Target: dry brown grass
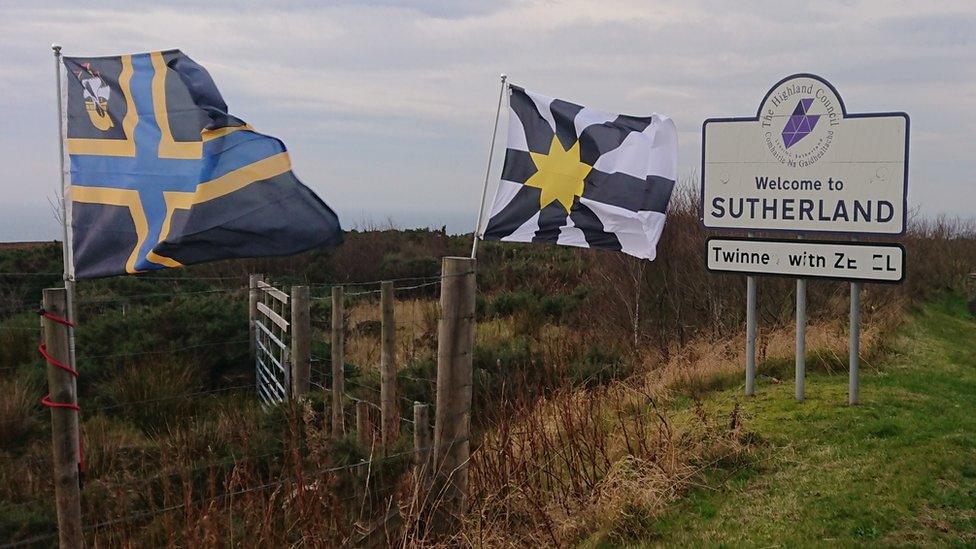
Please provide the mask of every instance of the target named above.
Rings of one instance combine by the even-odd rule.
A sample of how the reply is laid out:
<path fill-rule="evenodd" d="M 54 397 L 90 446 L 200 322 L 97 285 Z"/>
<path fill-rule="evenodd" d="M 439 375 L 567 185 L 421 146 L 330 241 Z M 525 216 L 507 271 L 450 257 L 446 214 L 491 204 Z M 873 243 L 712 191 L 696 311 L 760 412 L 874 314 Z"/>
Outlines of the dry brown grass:
<path fill-rule="evenodd" d="M 395 319 L 397 327 L 396 346 L 395 345 L 397 364 L 406 364 L 431 356 L 432 343 L 436 338 L 439 305 L 435 299 L 405 299 L 396 301 Z M 378 299 L 361 300 L 347 310 L 346 324 L 349 328 L 344 349 L 348 361 L 370 371 L 378 371 L 380 359 L 380 329 L 381 313 Z"/>
<path fill-rule="evenodd" d="M 744 332 L 733 337 L 721 339 L 703 338 L 671 351 L 663 364 L 644 361 L 645 378 L 650 390 L 679 389 L 701 394 L 718 387 L 737 383 L 742 376 L 745 357 Z M 838 319 L 825 319 L 806 327 L 807 371 L 832 371 L 846 367 L 848 358 L 849 326 L 845 321 Z M 792 376 L 793 358 L 795 351 L 795 332 L 792 326 L 782 326 L 769 330 L 761 330 L 757 335 L 757 347 L 758 375 L 767 375 L 775 379 Z M 872 316 L 870 322 L 864 323 L 861 330 L 861 359 L 870 364 L 883 350 L 884 337 L 902 321 L 907 304 L 903 302 L 893 302 L 887 309 Z"/>
<path fill-rule="evenodd" d="M 529 288 L 536 295 L 571 295 L 578 285 L 588 290 L 577 314 L 552 322 L 523 312 L 479 322 L 476 341 L 485 361 L 517 339 L 529 349 L 502 367 L 480 398 L 472 456 L 470 506 L 457 532 L 440 538 L 410 527 L 393 544 L 452 544 L 494 546 L 562 546 L 580 542 L 597 529 L 619 543 L 640 536 L 648 521 L 691 488 L 704 482 L 705 472 L 750 460 L 752 447 L 740 431 L 737 408 L 714 411 L 673 405 L 676 393 L 697 395 L 741 382 L 744 302 L 741 277 L 716 276 L 704 271 L 701 251 L 706 235 L 697 223 L 694 199 L 678 195 L 656 263 L 640 264 L 618 254 L 584 251 L 534 255 L 539 246 L 494 256 L 485 246 L 484 279 L 493 276 L 495 292 Z M 403 505 L 408 525 L 421 524 L 410 510 L 414 485 L 402 462 L 375 462 L 376 467 L 343 467 L 376 449 L 358 447 L 352 440 L 330 441 L 324 403 L 266 414 L 251 401 L 220 400 L 214 408 L 193 400 L 150 404 L 140 409 L 83 414 L 90 466 L 84 494 L 88 524 L 145 511 L 148 515 L 95 529 L 88 540 L 99 546 L 335 546 L 348 541 L 396 506 Z M 884 339 L 904 308 L 944 288 L 954 288 L 974 266 L 976 239 L 958 239 L 950 222 L 916 225 L 907 237 L 911 272 L 904 286 L 869 286 L 864 293 L 863 352 L 867 363 L 883 349 Z M 831 369 L 846 364 L 846 284 L 825 282 L 810 284 L 809 368 Z M 760 283 L 760 374 L 785 379 L 792 367 L 792 279 L 763 279 Z M 97 389 L 102 399 L 139 400 L 184 393 L 200 384 L 181 363 L 152 359 L 151 363 L 110 376 Z M 51 492 L 49 444 L 41 439 L 13 453 L 10 466 L 0 467 L 0 500 L 44 502 Z M 419 298 L 398 301 L 397 359 L 401 367 L 432 359 L 436 349 L 437 301 Z M 370 296 L 349 306 L 347 361 L 372 372 L 379 361 L 378 300 Z M 15 430 L 0 435 L 16 439 L 23 430 L 23 409 L 35 411 L 40 388 L 0 386 L 0 391 L 16 397 L 0 401 L 0 422 L 11 420 Z M 348 244 L 338 263 L 348 279 L 368 280 L 384 257 L 380 249 Z M 601 374 L 621 363 L 635 374 L 626 379 Z M 597 349 L 598 359 L 579 364 Z"/>
<path fill-rule="evenodd" d="M 697 404 L 697 395 L 708 390 L 738 384 L 744 359 L 740 335 L 717 341 L 704 338 L 672 351 L 662 363 L 660 357 L 646 359 L 641 372 L 622 382 L 590 390 L 565 390 L 533 402 L 505 402 L 500 415 L 507 417 L 485 433 L 472 457 L 471 481 L 473 502 L 459 534 L 449 541 L 481 546 L 565 546 L 578 543 L 594 532 L 602 532 L 610 540 L 623 543 L 647 535 L 650 522 L 689 489 L 705 482 L 705 473 L 718 467 L 733 468 L 751 458 L 751 448 L 741 437 L 737 406 L 716 416 Z M 847 327 L 839 322 L 819 322 L 808 327 L 809 369 L 828 369 L 846 361 Z M 862 354 L 867 362 L 883 353 L 884 336 L 902 319 L 903 306 L 893 302 L 885 314 L 878 314 L 862 329 Z M 792 358 L 794 341 L 791 326 L 764 332 L 761 344 L 767 364 Z M 675 409 L 670 404 L 675 394 L 691 394 L 696 403 L 692 411 Z M 783 375 L 774 368 L 767 375 Z"/>
<path fill-rule="evenodd" d="M 577 543 L 596 530 L 608 530 L 613 538 L 626 539 L 637 533 L 644 521 L 699 481 L 703 470 L 718 461 L 733 462 L 742 459 L 747 449 L 740 441 L 734 410 L 729 417 L 709 417 L 705 413 L 688 422 L 681 414 L 668 410 L 666 399 L 660 399 L 631 384 L 620 383 L 594 390 L 562 392 L 542 400 L 519 414 L 517 420 L 504 423 L 485 435 L 472 458 L 471 483 L 474 503 L 464 520 L 463 527 L 455 539 L 465 545 L 492 546 L 565 546 Z"/>
<path fill-rule="evenodd" d="M 276 434 L 269 440 L 269 433 L 254 429 L 255 425 L 268 420 L 259 408 L 238 403 L 217 408 L 192 422 L 170 425 L 156 437 L 147 438 L 99 415 L 84 422 L 88 447 L 98 447 L 89 467 L 85 515 L 91 517 L 129 517 L 125 521 L 100 527 L 89 533 L 94 546 L 145 546 L 290 545 L 308 536 L 309 540 L 334 539 L 337 518 L 329 514 L 338 508 L 334 501 L 335 477 L 311 474 L 331 464 L 325 448 L 328 440 L 325 424 L 307 406 L 285 410 Z M 297 533 L 288 524 L 305 524 L 302 533 Z M 140 509 L 146 514 L 139 520 Z"/>
<path fill-rule="evenodd" d="M 20 379 L 0 380 L 0 433 L 0 446 L 5 446 L 13 443 L 29 432 L 37 419 L 38 415 L 36 410 L 38 389 L 28 382 Z"/>

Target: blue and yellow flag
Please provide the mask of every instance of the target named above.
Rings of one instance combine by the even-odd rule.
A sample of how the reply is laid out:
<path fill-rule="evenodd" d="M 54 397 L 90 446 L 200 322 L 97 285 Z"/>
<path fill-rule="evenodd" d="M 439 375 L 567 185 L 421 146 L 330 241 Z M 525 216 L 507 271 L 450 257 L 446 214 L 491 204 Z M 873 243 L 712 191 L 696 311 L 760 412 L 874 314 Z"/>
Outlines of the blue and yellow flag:
<path fill-rule="evenodd" d="M 69 201 L 75 278 L 91 278 L 139 272 L 230 258 L 285 255 L 342 242 L 342 233 L 336 213 L 295 177 L 283 142 L 259 133 L 231 114 L 207 71 L 178 50 L 151 53 L 93 58 L 63 58 L 67 74 L 65 89 L 66 146 L 70 161 Z"/>

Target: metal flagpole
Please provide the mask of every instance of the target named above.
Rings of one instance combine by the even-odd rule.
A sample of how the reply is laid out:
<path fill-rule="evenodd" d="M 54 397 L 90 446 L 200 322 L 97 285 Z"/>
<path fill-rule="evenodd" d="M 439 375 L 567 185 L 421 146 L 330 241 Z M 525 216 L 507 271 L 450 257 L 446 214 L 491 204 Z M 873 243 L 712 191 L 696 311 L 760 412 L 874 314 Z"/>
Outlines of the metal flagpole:
<path fill-rule="evenodd" d="M 65 167 L 65 152 L 64 101 L 62 85 L 62 72 L 61 45 L 55 43 L 51 45 L 54 55 L 55 63 L 57 95 L 58 131 L 59 149 L 58 153 L 61 189 L 60 204 L 60 212 L 62 220 L 63 238 L 62 250 L 63 260 L 63 278 L 66 291 L 66 305 L 67 319 L 73 323 L 76 319 L 75 302 L 75 285 L 73 269 L 72 238 L 69 218 L 70 212 L 68 208 L 69 195 Z M 69 338 L 69 357 L 72 368 L 76 368 L 75 355 L 75 335 L 73 327 L 68 326 Z"/>
<path fill-rule="evenodd" d="M 501 84 L 493 129 L 486 170 L 482 195 L 477 220 L 477 224 L 474 232 L 471 256 L 472 260 L 476 258 L 477 248 L 483 217 L 491 166 L 495 144 L 498 124 L 500 116 L 500 112 L 506 86 L 507 75 L 503 73 L 500 76 Z"/>

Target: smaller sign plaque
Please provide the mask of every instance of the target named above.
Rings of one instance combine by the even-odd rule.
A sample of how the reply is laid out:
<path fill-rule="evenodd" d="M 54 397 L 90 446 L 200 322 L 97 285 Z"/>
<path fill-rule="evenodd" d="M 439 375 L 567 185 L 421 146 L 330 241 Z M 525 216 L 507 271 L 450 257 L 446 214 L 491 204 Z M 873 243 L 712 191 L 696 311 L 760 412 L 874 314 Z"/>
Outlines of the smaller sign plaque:
<path fill-rule="evenodd" d="M 822 278 L 889 283 L 900 283 L 904 277 L 905 255 L 904 247 L 899 244 L 889 244 L 768 239 L 722 238 L 708 238 L 706 249 L 706 267 L 711 271 L 761 275 L 780 275 L 807 278 Z"/>

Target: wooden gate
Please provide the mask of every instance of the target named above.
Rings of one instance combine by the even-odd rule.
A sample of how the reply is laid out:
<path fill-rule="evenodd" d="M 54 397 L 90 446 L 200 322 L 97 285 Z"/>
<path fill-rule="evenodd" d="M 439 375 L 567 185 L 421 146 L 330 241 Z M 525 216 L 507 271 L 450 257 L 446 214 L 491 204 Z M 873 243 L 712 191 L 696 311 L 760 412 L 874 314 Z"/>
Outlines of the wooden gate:
<path fill-rule="evenodd" d="M 257 391 L 265 405 L 275 405 L 289 399 L 291 382 L 290 376 L 289 337 L 288 305 L 290 299 L 288 294 L 259 279 L 257 283 L 258 297 L 254 314 L 254 349 Z"/>

